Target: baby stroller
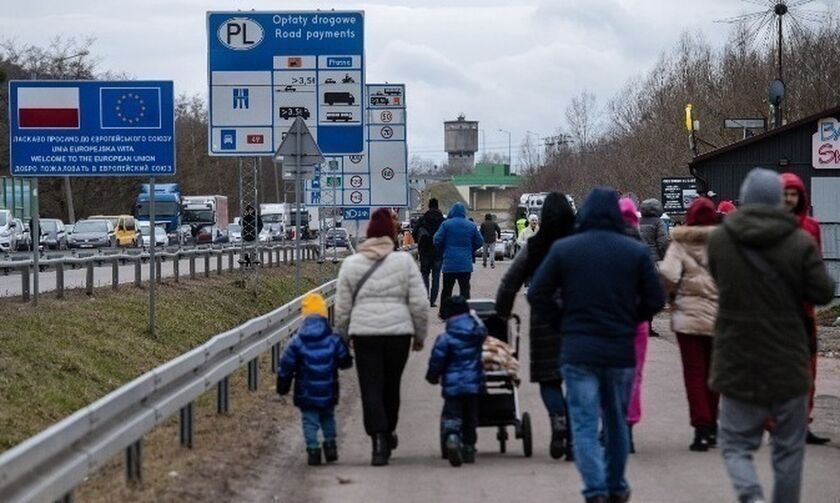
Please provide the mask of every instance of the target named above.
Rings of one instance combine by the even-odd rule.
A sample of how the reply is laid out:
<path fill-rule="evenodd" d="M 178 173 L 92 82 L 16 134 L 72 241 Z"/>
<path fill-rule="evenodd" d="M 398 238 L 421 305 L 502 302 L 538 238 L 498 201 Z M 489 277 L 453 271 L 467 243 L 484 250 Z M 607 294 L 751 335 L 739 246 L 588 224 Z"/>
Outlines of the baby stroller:
<path fill-rule="evenodd" d="M 509 436 L 507 426 L 513 426 L 515 439 L 522 439 L 524 456 L 532 457 L 532 432 L 530 414 L 521 412 L 517 386 L 512 375 L 505 370 L 500 371 L 485 371 L 486 383 L 486 390 L 479 398 L 479 406 L 478 427 L 497 427 L 496 437 L 499 442 L 501 453 L 506 453 Z M 515 313 L 511 317 L 516 330 L 511 331 L 511 322 L 497 316 L 494 299 L 476 299 L 468 301 L 470 307 L 484 323 L 488 331 L 488 335 L 507 343 L 513 348 L 513 356 L 518 359 L 521 320 Z M 441 452 L 443 458 L 447 458 L 445 436 L 441 430 Z"/>

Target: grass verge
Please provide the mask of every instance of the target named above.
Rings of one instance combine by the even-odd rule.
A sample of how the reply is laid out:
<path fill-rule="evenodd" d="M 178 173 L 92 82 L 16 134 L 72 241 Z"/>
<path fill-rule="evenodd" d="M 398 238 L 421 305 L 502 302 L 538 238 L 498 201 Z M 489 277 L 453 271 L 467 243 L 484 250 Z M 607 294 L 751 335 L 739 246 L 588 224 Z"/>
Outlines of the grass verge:
<path fill-rule="evenodd" d="M 65 300 L 43 298 L 37 308 L 11 299 L 0 300 L 0 405 L 0 451 L 4 451 L 140 375 L 204 342 L 214 335 L 282 305 L 294 297 L 294 270 L 292 266 L 283 265 L 261 272 L 258 298 L 236 286 L 237 273 L 176 283 L 169 279 L 157 289 L 157 336 L 153 338 L 147 332 L 148 290 L 123 285 L 118 291 L 98 288 L 92 298 L 82 291 L 67 292 Z M 304 264 L 303 289 L 313 288 L 336 273 L 335 265 L 326 263 L 322 265 Z"/>

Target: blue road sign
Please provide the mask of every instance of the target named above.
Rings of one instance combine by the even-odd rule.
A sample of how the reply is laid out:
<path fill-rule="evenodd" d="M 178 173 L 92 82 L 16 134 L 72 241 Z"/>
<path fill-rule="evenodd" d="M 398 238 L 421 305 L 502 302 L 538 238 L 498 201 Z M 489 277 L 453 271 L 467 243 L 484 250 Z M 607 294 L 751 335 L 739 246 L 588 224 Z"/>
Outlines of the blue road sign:
<path fill-rule="evenodd" d="M 9 86 L 9 109 L 11 174 L 15 176 L 149 176 L 171 175 L 175 173 L 174 113 L 173 85 L 172 81 L 10 81 Z"/>
<path fill-rule="evenodd" d="M 370 220 L 370 207 L 352 207 L 350 208 L 343 208 L 342 212 L 344 220 Z"/>
<path fill-rule="evenodd" d="M 324 155 L 358 154 L 364 150 L 365 112 L 363 107 L 365 82 L 363 13 L 340 11 L 255 12 L 240 11 L 236 12 L 209 12 L 207 16 L 209 104 L 209 155 L 253 155 L 274 153 L 296 117 L 302 116 Z"/>

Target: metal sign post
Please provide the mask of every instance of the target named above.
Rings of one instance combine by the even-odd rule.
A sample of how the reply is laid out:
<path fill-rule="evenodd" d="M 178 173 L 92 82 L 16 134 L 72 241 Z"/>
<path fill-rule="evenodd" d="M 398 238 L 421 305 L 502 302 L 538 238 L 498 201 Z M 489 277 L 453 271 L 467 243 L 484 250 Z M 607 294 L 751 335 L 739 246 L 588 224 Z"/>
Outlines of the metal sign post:
<path fill-rule="evenodd" d="M 149 228 L 150 236 L 149 259 L 150 272 L 149 273 L 149 333 L 153 338 L 155 335 L 155 310 L 156 278 L 156 260 L 155 247 L 156 243 L 155 212 L 155 177 L 150 177 L 149 189 L 150 191 L 149 214 Z"/>
<path fill-rule="evenodd" d="M 37 306 L 39 295 L 39 256 L 40 252 L 39 247 L 40 243 L 39 204 L 38 179 L 33 177 L 32 182 L 32 226 L 30 238 L 32 242 L 33 258 L 33 305 Z M 20 229 L 21 233 L 24 230 Z"/>
<path fill-rule="evenodd" d="M 301 181 L 304 174 L 308 177 L 314 176 L 314 166 L 324 162 L 324 157 L 304 121 L 301 117 L 296 117 L 286 136 L 275 153 L 275 159 L 283 157 L 283 165 L 293 167 L 295 179 L 295 200 L 296 216 L 295 223 L 296 227 L 295 234 L 295 284 L 296 294 L 300 295 L 300 270 L 301 252 L 300 248 L 301 234 L 302 185 Z M 293 162 L 288 162 L 291 158 Z"/>

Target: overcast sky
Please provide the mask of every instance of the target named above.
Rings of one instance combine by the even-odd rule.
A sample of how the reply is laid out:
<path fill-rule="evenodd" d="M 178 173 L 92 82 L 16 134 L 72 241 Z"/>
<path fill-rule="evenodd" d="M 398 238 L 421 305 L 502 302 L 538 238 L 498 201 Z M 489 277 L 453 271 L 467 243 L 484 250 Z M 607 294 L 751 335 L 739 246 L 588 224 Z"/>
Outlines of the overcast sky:
<path fill-rule="evenodd" d="M 730 26 L 713 21 L 761 9 L 752 3 L 730 0 L 463 0 L 320 1 L 82 0 L 14 0 L 15 7 L 0 14 L 0 34 L 26 43 L 43 44 L 53 35 L 94 35 L 97 39 L 93 52 L 102 59 L 101 70 L 124 71 L 139 79 L 174 79 L 177 92 L 207 94 L 205 11 L 243 9 L 269 10 L 322 9 L 365 10 L 367 82 L 401 82 L 407 85 L 410 153 L 438 160 L 444 159 L 442 122 L 463 113 L 470 119 L 479 120 L 487 150 L 507 155 L 507 135 L 497 129 L 511 130 L 514 156 L 527 131 L 546 137 L 563 123 L 563 111 L 570 98 L 585 89 L 595 93 L 603 105 L 628 79 L 649 69 L 663 51 L 670 49 L 684 31 L 702 32 L 716 46 L 724 42 Z"/>

